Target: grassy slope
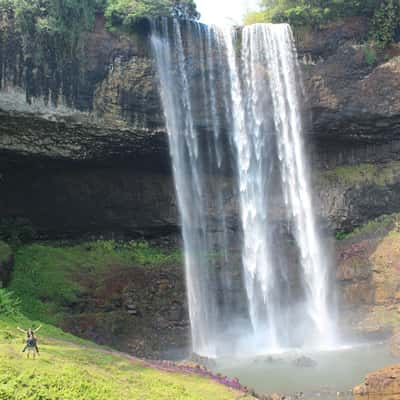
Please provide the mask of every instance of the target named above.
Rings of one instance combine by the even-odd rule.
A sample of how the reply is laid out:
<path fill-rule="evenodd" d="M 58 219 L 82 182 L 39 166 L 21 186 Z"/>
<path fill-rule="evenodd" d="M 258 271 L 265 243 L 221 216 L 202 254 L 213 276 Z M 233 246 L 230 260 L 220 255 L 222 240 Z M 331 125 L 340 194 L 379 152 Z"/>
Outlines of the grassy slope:
<path fill-rule="evenodd" d="M 148 367 L 140 361 L 132 360 L 122 355 L 115 354 L 66 334 L 55 328 L 47 325 L 43 326 L 39 336 L 41 353 L 37 360 L 27 360 L 22 356 L 23 336 L 16 330 L 17 324 L 28 328 L 32 323 L 23 317 L 19 317 L 15 320 L 0 314 L 0 400 L 7 400 L 117 400 L 124 399 L 131 400 L 188 399 L 199 400 L 203 399 L 228 400 L 241 398 L 251 400 L 252 396 L 245 396 L 241 393 L 199 376 L 176 373 L 169 373 Z"/>
<path fill-rule="evenodd" d="M 190 400 L 213 399 L 217 400 L 250 399 L 241 393 L 200 376 L 160 371 L 150 367 L 139 361 L 117 354 L 63 332 L 52 325 L 44 324 L 39 334 L 40 357 L 36 360 L 26 360 L 21 352 L 24 344 L 24 335 L 17 330 L 17 325 L 24 328 L 37 327 L 40 323 L 29 320 L 19 312 L 19 308 L 32 319 L 40 321 L 42 316 L 46 322 L 57 321 L 59 314 L 63 312 L 63 304 L 78 301 L 83 289 L 75 279 L 78 274 L 97 274 L 113 268 L 143 268 L 160 265 L 168 269 L 168 264 L 180 262 L 179 254 L 168 254 L 142 243 L 120 244 L 109 240 L 70 246 L 55 244 L 42 244 L 24 245 L 17 248 L 15 256 L 15 269 L 11 287 L 21 301 L 16 303 L 8 290 L 0 290 L 0 400 L 120 400 L 185 399 Z"/>
<path fill-rule="evenodd" d="M 162 265 L 166 269 L 169 263 L 181 263 L 180 253 L 174 253 L 168 254 L 143 242 L 132 242 L 123 244 L 112 241 L 98 241 L 70 246 L 55 243 L 23 245 L 16 250 L 15 259 L 15 267 L 9 289 L 13 291 L 21 300 L 22 311 L 31 318 L 55 324 L 61 320 L 65 308 L 78 303 L 80 298 L 85 295 L 84 289 L 79 282 L 82 277 L 99 276 L 103 273 L 118 268 L 149 268 Z"/>

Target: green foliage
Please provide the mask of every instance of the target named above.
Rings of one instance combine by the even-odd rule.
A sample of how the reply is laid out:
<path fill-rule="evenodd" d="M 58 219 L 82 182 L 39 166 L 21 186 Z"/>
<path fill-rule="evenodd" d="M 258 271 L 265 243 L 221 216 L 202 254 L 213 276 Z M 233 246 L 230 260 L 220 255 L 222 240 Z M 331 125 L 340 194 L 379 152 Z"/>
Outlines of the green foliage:
<path fill-rule="evenodd" d="M 336 240 L 340 241 L 344 240 L 348 237 L 348 233 L 344 231 L 338 231 L 335 236 Z"/>
<path fill-rule="evenodd" d="M 183 263 L 183 258 L 181 253 L 178 249 L 174 251 L 169 254 L 167 254 L 155 247 L 150 246 L 148 242 L 144 241 L 131 241 L 127 243 L 123 242 L 116 248 L 120 248 L 130 252 L 134 261 L 140 265 L 145 266 L 147 265 L 152 266 L 159 266 L 174 263 Z"/>
<path fill-rule="evenodd" d="M 17 27 L 22 34 L 24 45 L 27 52 L 32 55 L 33 60 L 40 64 L 47 57 L 46 48 L 49 43 L 53 43 L 57 53 L 57 58 L 61 60 L 76 55 L 80 36 L 83 32 L 91 30 L 94 26 L 95 14 L 104 7 L 104 0 L 13 0 L 14 13 Z"/>
<path fill-rule="evenodd" d="M 266 21 L 267 19 L 265 14 L 266 13 L 262 11 L 256 12 L 258 11 L 251 11 L 246 14 L 244 18 L 244 23 L 245 25 L 249 25 L 258 23 L 262 23 Z"/>
<path fill-rule="evenodd" d="M 373 41 L 383 48 L 392 42 L 394 39 L 396 31 L 400 25 L 400 3 L 396 0 L 383 0 L 380 5 L 375 11 L 372 23 L 373 23 L 373 28 L 371 33 L 371 37 Z"/>
<path fill-rule="evenodd" d="M 346 237 L 350 239 L 355 238 L 367 238 L 373 236 L 379 236 L 385 235 L 391 231 L 399 232 L 400 222 L 400 214 L 396 214 L 383 215 L 375 219 L 369 221 L 361 226 L 357 228 Z"/>
<path fill-rule="evenodd" d="M 71 38 L 81 32 L 92 29 L 94 22 L 96 11 L 100 11 L 104 5 L 104 0 L 15 0 L 15 13 L 22 32 L 33 34 L 37 32 L 48 32 L 54 34 L 64 35 Z"/>
<path fill-rule="evenodd" d="M 43 34 L 46 37 L 51 36 L 62 42 L 69 50 L 74 49 L 80 34 L 93 29 L 96 13 L 104 13 L 107 19 L 107 27 L 121 27 L 129 29 L 140 19 L 146 17 L 171 16 L 178 18 L 199 19 L 199 14 L 194 0 L 0 0 L 0 10 L 13 10 L 18 27 L 23 33 L 26 40 L 31 40 L 41 41 Z"/>
<path fill-rule="evenodd" d="M 122 28 L 129 31 L 130 29 L 134 28 L 136 23 L 141 19 L 145 17 L 173 16 L 177 18 L 181 18 L 198 19 L 200 15 L 197 10 L 194 0 L 108 0 L 105 9 L 105 15 L 107 19 L 107 24 L 109 28 Z"/>
<path fill-rule="evenodd" d="M 168 254 L 144 242 L 133 242 L 98 241 L 69 246 L 46 244 L 35 244 L 20 246 L 15 253 L 15 265 L 12 279 L 9 288 L 17 294 L 22 302 L 21 310 L 32 318 L 55 324 L 61 319 L 65 310 L 78 304 L 86 290 L 80 281 L 91 277 L 95 280 L 102 274 L 118 269 L 158 266 L 181 262 L 181 255 L 177 252 Z"/>
<path fill-rule="evenodd" d="M 365 59 L 368 65 L 372 65 L 371 66 L 376 64 L 378 57 L 377 50 L 376 52 L 375 48 L 370 45 L 365 45 L 364 47 L 363 45 L 363 50 Z"/>
<path fill-rule="evenodd" d="M 245 18 L 245 23 L 266 22 L 271 22 L 278 23 L 287 22 L 294 26 L 306 26 L 315 28 L 332 21 L 336 21 L 348 17 L 359 16 L 363 16 L 371 20 L 372 24 L 371 39 L 382 47 L 392 42 L 395 36 L 396 29 L 400 27 L 400 5 L 398 0 L 261 0 L 260 5 L 261 11 L 257 12 L 250 12 Z"/>
<path fill-rule="evenodd" d="M 4 289 L 0 289 L 0 316 L 2 315 L 11 316 L 15 317 L 20 315 L 20 301 L 19 299 L 15 297 L 13 293 Z"/>

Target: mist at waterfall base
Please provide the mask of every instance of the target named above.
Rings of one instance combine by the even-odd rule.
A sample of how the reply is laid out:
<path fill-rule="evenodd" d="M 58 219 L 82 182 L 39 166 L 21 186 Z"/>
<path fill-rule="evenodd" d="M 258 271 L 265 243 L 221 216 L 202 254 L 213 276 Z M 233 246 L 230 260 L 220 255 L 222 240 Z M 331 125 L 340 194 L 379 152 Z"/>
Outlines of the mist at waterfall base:
<path fill-rule="evenodd" d="M 330 276 L 329 253 L 319 235 L 313 209 L 306 157 L 303 146 L 302 85 L 292 33 L 288 25 L 257 24 L 238 30 L 224 30 L 193 22 L 180 22 L 170 19 L 160 19 L 153 22 L 152 43 L 157 64 L 163 106 L 167 128 L 183 236 L 187 287 L 193 351 L 206 357 L 221 357 L 227 354 L 239 356 L 281 352 L 286 349 L 309 348 L 326 348 L 335 345 L 334 299 Z"/>

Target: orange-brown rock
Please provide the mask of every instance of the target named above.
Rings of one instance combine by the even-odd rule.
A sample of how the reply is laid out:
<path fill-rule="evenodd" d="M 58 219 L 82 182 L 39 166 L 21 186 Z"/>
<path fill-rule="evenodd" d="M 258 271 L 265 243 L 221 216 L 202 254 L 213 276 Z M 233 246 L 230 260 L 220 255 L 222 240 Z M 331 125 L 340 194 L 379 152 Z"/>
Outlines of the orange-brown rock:
<path fill-rule="evenodd" d="M 400 317 L 399 313 L 400 299 L 400 234 L 397 227 L 398 216 L 394 215 L 374 221 L 362 228 L 348 239 L 339 244 L 337 260 L 338 264 L 337 277 L 340 284 L 339 289 L 341 303 L 344 309 L 349 311 L 349 318 L 344 317 L 342 322 L 348 325 L 350 320 L 351 329 L 360 332 L 366 332 L 387 333 L 400 326 Z"/>
<path fill-rule="evenodd" d="M 353 389 L 353 400 L 400 400 L 400 365 L 394 366 L 382 369 L 368 375 L 367 376 L 363 384 L 358 386 Z"/>

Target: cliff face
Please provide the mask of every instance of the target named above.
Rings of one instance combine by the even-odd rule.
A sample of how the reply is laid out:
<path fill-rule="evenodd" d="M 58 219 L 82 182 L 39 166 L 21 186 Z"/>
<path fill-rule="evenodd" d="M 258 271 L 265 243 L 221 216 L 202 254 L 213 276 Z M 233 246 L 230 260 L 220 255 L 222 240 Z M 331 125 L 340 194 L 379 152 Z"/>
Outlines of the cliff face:
<path fill-rule="evenodd" d="M 0 218 L 14 219 L 23 218 L 33 225 L 39 236 L 54 238 L 110 233 L 136 235 L 164 233 L 177 227 L 177 216 L 163 118 L 149 50 L 148 25 L 139 26 L 137 35 L 127 38 L 110 34 L 105 30 L 103 17 L 98 16 L 94 32 L 82 36 L 78 53 L 64 64 L 50 40 L 39 62 L 34 61 L 32 51 L 17 33 L 12 17 L 3 15 L 0 27 L 0 190 L 2 194 L 0 202 Z"/>
<path fill-rule="evenodd" d="M 400 324 L 400 256 L 398 242 L 400 237 L 399 232 L 399 214 L 393 214 L 389 216 L 384 216 L 370 222 L 357 230 L 348 237 L 337 244 L 337 277 L 339 284 L 339 297 L 341 308 L 341 326 L 349 329 L 353 332 L 377 334 L 388 334 Z"/>
<path fill-rule="evenodd" d="M 150 48 L 147 25 L 140 27 L 143 31 L 129 39 L 109 34 L 105 29 L 103 17 L 98 17 L 94 32 L 81 37 L 79 47 L 71 58 L 58 55 L 56 45 L 49 36 L 45 49 L 39 48 L 30 49 L 28 44 L 20 37 L 10 18 L 3 27 L 0 38 L 1 88 L 0 103 L 0 120 L 2 161 L 8 154 L 11 159 L 25 156 L 55 160 L 84 161 L 115 159 L 156 157 L 160 151 L 164 154 L 166 146 L 162 113 L 151 60 L 148 53 Z M 32 60 L 39 49 L 42 53 L 39 60 Z"/>
<path fill-rule="evenodd" d="M 12 218 L 22 217 L 31 221 L 41 235 L 51 237 L 81 235 L 107 231 L 122 234 L 158 233 L 177 228 L 178 222 L 169 162 L 168 146 L 149 39 L 149 27 L 144 22 L 130 38 L 108 33 L 104 27 L 104 20 L 99 15 L 94 32 L 82 37 L 79 52 L 66 64 L 61 65 L 56 50 L 49 41 L 41 61 L 35 61 L 30 48 L 17 33 L 11 17 L 3 16 L 0 30 L 0 63 L 1 67 L 0 118 L 0 216 Z M 319 178 L 319 171 L 360 164 L 390 163 L 399 159 L 400 103 L 400 49 L 394 46 L 385 60 L 369 60 L 367 50 L 357 43 L 366 36 L 367 28 L 362 20 L 351 20 L 344 24 L 329 27 L 319 32 L 296 34 L 312 119 L 307 135 L 316 179 L 320 185 L 320 213 L 332 229 L 348 229 L 380 214 L 384 208 L 394 212 L 399 211 L 400 179 L 395 175 L 387 186 L 359 177 L 355 186 Z"/>

